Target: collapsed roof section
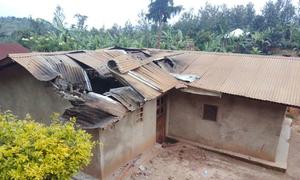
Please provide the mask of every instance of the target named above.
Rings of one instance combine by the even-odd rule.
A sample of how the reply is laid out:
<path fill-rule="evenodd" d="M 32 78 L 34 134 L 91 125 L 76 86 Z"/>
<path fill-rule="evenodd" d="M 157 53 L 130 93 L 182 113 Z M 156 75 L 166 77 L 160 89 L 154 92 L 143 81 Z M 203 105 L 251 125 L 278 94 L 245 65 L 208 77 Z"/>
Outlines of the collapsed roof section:
<path fill-rule="evenodd" d="M 62 87 L 62 89 L 73 88 L 77 88 L 83 90 L 92 91 L 91 85 L 86 72 L 75 62 L 71 59 L 62 53 L 23 53 L 21 54 L 14 54 L 8 55 L 12 60 L 22 66 L 27 70 L 37 79 L 41 81 L 50 81 L 56 79 L 58 83 L 56 84 Z"/>
<path fill-rule="evenodd" d="M 110 71 L 107 68 L 107 62 L 112 59 L 118 56 L 120 56 L 126 54 L 126 52 L 122 50 L 100 50 L 96 51 L 88 51 L 80 53 L 71 53 L 65 55 L 69 57 L 70 57 L 76 61 L 84 64 L 96 70 L 102 78 L 110 77 L 111 75 Z"/>
<path fill-rule="evenodd" d="M 50 82 L 57 88 L 57 92 L 72 103 L 73 107 L 66 109 L 63 117 L 67 119 L 74 116 L 77 117 L 77 123 L 83 128 L 105 128 L 123 118 L 127 111 L 133 111 L 141 107 L 146 101 L 154 99 L 176 86 L 179 82 L 167 72 L 161 69 L 152 62 L 158 59 L 163 59 L 167 56 L 171 56 L 175 53 L 164 53 L 152 55 L 139 51 L 128 50 L 128 53 L 123 49 L 112 49 L 114 50 L 104 49 L 106 50 L 88 51 L 56 52 L 50 53 L 36 53 L 10 54 L 9 57 L 12 64 L 16 63 L 22 66 L 38 80 Z"/>
<path fill-rule="evenodd" d="M 157 55 L 141 60 L 135 59 L 134 57 L 128 56 L 127 57 L 123 56 L 116 57 L 115 59 L 108 62 L 108 67 L 110 71 L 125 82 L 134 89 L 145 98 L 146 101 L 153 99 L 157 97 L 180 84 L 178 81 L 167 72 L 162 70 L 158 66 L 153 63 L 154 61 L 159 59 L 163 59 L 167 56 L 176 55 L 173 53 L 162 53 L 161 56 Z"/>
<path fill-rule="evenodd" d="M 139 108 L 144 102 L 144 101 L 143 97 L 138 94 L 135 90 L 128 86 L 123 87 L 111 89 L 108 93 L 103 94 L 107 96 L 115 99 L 125 106 L 128 110 L 133 111 Z"/>

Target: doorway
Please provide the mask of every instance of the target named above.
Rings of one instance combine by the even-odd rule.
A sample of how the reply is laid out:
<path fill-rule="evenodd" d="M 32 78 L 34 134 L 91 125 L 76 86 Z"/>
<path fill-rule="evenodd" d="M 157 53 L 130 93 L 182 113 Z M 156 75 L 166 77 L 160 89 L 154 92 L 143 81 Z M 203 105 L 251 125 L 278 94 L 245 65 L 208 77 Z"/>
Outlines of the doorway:
<path fill-rule="evenodd" d="M 161 144 L 162 143 L 165 141 L 166 133 L 166 118 L 167 112 L 166 114 L 167 109 L 166 96 L 162 96 L 157 99 L 157 109 L 156 116 L 157 114 L 156 131 L 156 142 Z"/>

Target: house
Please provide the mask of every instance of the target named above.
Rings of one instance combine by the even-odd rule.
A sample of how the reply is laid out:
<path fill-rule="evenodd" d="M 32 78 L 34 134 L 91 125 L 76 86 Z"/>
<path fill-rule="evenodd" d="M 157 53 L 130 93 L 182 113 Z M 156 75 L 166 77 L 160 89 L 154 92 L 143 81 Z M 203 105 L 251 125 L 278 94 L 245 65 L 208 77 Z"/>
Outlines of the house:
<path fill-rule="evenodd" d="M 195 52 L 177 56 L 173 60 L 174 68 L 178 79 L 182 79 L 184 75 L 195 75 L 200 77 L 191 82 L 185 83 L 188 87 L 171 93 L 168 97 L 168 101 L 167 136 L 180 140 L 190 142 L 205 148 L 246 159 L 252 161 L 281 169 L 287 169 L 288 143 L 290 132 L 291 119 L 285 117 L 287 106 L 299 107 L 300 103 L 298 80 L 300 76 L 298 69 L 299 65 L 297 58 L 289 58 L 264 56 Z"/>
<path fill-rule="evenodd" d="M 49 118 L 53 112 L 62 113 L 62 118 L 67 119 L 75 116 L 79 125 L 93 135 L 94 140 L 99 140 L 102 144 L 97 144 L 91 164 L 85 171 L 96 178 L 103 178 L 110 174 L 121 164 L 131 159 L 156 143 L 156 98 L 171 89 L 178 84 L 177 80 L 151 62 L 154 59 L 175 53 L 164 53 L 158 56 L 154 55 L 142 62 L 138 58 L 150 56 L 144 53 L 138 52 L 131 56 L 123 50 L 102 50 L 100 51 L 87 51 L 44 53 L 28 53 L 10 54 L 8 59 L 2 60 L 2 66 L 0 72 L 0 109 L 4 111 L 9 109 L 23 118 L 28 112 L 34 118 L 45 124 L 50 123 Z M 144 84 L 143 75 L 156 83 L 150 84 Z M 136 68 L 128 73 L 124 73 L 131 68 Z M 111 69 L 106 65 L 110 63 Z"/>
<path fill-rule="evenodd" d="M 156 142 L 161 143 L 167 138 L 183 141 L 211 150 L 238 157 L 283 170 L 287 168 L 288 143 L 291 120 L 285 116 L 287 106 L 300 107 L 299 86 L 297 82 L 300 78 L 299 70 L 300 62 L 290 57 L 278 57 L 179 51 L 166 51 L 151 49 L 129 49 L 117 47 L 116 48 L 91 51 L 77 51 L 46 53 L 31 53 L 11 54 L 0 65 L 0 110 L 11 110 L 21 117 L 29 113 L 36 119 L 44 123 L 49 123 L 48 117 L 54 112 L 60 113 L 63 120 L 67 120 L 71 117 L 76 117 L 78 125 L 93 135 L 93 139 L 102 142 L 94 148 L 94 155 L 91 163 L 84 171 L 97 178 L 103 179 L 107 177 L 123 164 L 153 146 Z"/>

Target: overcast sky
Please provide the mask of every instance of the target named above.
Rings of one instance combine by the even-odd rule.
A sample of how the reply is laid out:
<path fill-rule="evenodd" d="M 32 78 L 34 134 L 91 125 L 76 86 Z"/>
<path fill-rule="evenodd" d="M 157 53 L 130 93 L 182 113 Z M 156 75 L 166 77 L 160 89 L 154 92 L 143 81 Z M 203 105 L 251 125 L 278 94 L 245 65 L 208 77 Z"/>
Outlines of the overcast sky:
<path fill-rule="evenodd" d="M 88 17 L 87 23 L 89 27 L 94 27 L 99 28 L 103 26 L 107 27 L 111 27 L 115 23 L 122 25 L 128 20 L 132 22 L 132 23 L 136 23 L 138 17 L 137 16 L 142 9 L 146 10 L 150 0 L 0 0 L 0 16 L 7 16 L 26 17 L 31 16 L 34 18 L 42 18 L 47 20 L 51 22 L 53 17 L 53 13 L 56 6 L 59 5 L 63 8 L 67 19 L 68 24 L 74 23 L 74 14 L 78 13 L 89 16 Z M 182 5 L 186 10 L 191 8 L 198 9 L 205 4 L 206 1 L 202 0 L 174 0 L 176 5 Z M 217 4 L 226 3 L 230 7 L 240 4 L 247 4 L 250 0 L 229 0 L 225 1 L 217 0 L 208 0 L 212 4 Z M 251 0 L 251 1 L 259 12 L 267 0 Z M 296 3 L 298 0 L 292 0 Z"/>

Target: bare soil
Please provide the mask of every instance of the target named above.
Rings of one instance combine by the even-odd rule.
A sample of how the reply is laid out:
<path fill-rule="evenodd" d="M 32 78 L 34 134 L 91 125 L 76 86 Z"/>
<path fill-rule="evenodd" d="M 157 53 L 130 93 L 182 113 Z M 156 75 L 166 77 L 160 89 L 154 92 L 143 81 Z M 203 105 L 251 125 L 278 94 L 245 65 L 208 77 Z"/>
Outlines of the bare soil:
<path fill-rule="evenodd" d="M 131 174 L 127 175 L 124 179 L 129 180 L 142 180 L 146 179 L 157 180 L 196 180 L 203 179 L 224 180 L 228 180 L 232 179 L 237 180 L 255 180 L 300 180 L 300 121 L 293 123 L 292 134 L 290 144 L 288 163 L 288 168 L 285 173 L 270 169 L 224 155 L 205 150 L 189 145 L 182 143 L 170 144 L 165 147 L 160 149 L 156 156 L 150 160 L 143 163 L 134 169 Z"/>

